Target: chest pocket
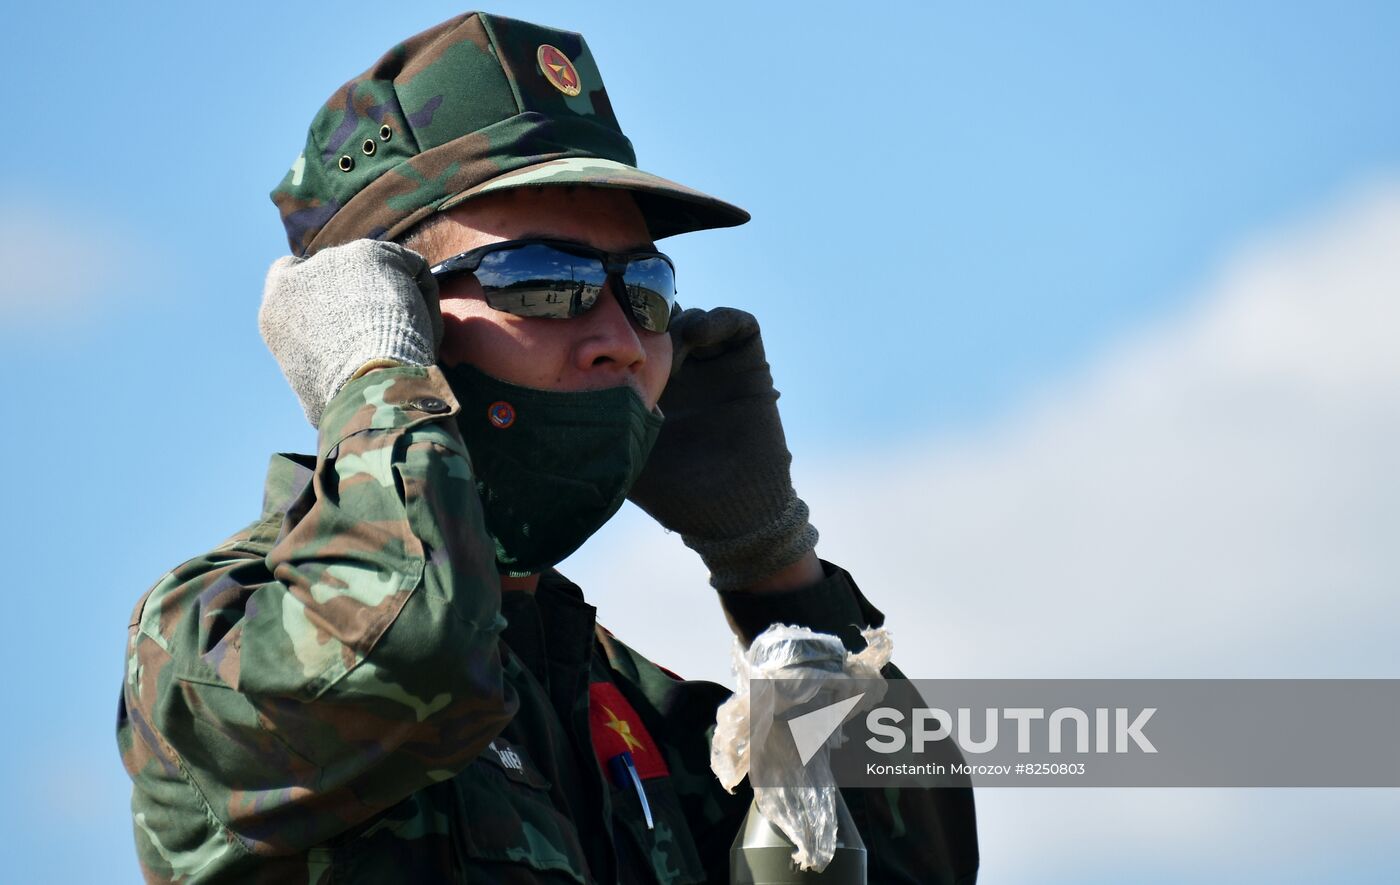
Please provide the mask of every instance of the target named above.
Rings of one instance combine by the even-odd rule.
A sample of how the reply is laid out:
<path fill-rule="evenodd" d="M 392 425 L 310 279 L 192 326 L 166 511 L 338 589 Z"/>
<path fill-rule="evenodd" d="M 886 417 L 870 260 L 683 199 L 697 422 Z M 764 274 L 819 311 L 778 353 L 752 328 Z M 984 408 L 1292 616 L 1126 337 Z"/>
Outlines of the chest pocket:
<path fill-rule="evenodd" d="M 587 864 L 571 821 L 554 809 L 549 784 L 531 763 L 523 749 L 498 737 L 475 761 L 455 777 L 420 790 L 373 821 L 350 832 L 334 846 L 333 882 L 353 885 L 401 882 L 428 885 L 459 883 L 507 885 L 588 885 Z"/>
<path fill-rule="evenodd" d="M 613 810 L 615 844 L 619 854 L 619 876 L 624 885 L 688 885 L 705 881 L 704 871 L 661 750 L 633 706 L 615 684 L 605 678 L 589 683 L 589 722 L 593 747 L 601 770 L 611 779 L 611 803 Z M 653 825 L 649 828 L 637 789 L 638 779 L 644 788 Z M 635 769 L 630 773 L 615 764 L 619 756 L 630 758 Z"/>
<path fill-rule="evenodd" d="M 587 885 L 587 863 L 572 822 L 553 805 L 549 782 L 543 779 L 522 748 L 498 737 L 473 763 L 453 780 L 459 805 L 457 839 L 466 868 L 464 881 L 494 883 L 575 883 Z"/>
<path fill-rule="evenodd" d="M 619 874 L 623 885 L 693 885 L 706 882 L 702 864 L 673 786 L 669 777 L 654 777 L 643 781 L 654 827 L 648 828 L 635 786 L 613 787 L 611 792 L 616 840 L 620 854 L 631 854 L 630 858 L 619 857 Z"/>

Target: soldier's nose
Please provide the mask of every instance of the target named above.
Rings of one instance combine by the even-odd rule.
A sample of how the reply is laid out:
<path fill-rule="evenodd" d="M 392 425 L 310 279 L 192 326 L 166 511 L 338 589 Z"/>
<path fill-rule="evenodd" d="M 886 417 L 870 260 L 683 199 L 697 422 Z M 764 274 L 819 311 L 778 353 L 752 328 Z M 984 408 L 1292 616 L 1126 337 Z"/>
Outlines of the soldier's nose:
<path fill-rule="evenodd" d="M 586 370 L 609 366 L 637 371 L 646 361 L 646 351 L 641 341 L 620 281 L 611 278 L 602 296 L 581 319 L 583 336 L 576 351 L 578 368 Z"/>

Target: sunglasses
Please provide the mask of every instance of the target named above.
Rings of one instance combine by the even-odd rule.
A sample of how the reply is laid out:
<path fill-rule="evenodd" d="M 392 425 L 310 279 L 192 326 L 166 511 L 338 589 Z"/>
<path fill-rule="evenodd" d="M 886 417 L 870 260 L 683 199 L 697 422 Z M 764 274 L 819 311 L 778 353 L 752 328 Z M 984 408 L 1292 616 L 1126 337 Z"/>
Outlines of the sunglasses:
<path fill-rule="evenodd" d="M 489 307 L 518 316 L 566 319 L 582 315 L 594 306 L 610 279 L 616 279 L 621 300 L 643 330 L 666 332 L 676 305 L 675 270 L 670 257 L 655 251 L 609 253 L 576 243 L 545 239 L 524 239 L 494 243 L 452 256 L 429 270 L 440 282 L 458 274 L 473 273 L 481 285 Z"/>

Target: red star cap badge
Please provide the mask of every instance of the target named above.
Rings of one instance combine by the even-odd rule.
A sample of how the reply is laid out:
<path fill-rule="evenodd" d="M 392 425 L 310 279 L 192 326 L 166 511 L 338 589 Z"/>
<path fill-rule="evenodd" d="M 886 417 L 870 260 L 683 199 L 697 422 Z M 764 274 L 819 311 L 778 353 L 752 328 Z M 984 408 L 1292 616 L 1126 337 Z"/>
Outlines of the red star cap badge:
<path fill-rule="evenodd" d="M 581 85 L 577 70 L 567 56 L 559 49 L 549 44 L 541 44 L 537 51 L 537 58 L 540 70 L 548 81 L 558 90 L 568 96 L 580 95 Z"/>

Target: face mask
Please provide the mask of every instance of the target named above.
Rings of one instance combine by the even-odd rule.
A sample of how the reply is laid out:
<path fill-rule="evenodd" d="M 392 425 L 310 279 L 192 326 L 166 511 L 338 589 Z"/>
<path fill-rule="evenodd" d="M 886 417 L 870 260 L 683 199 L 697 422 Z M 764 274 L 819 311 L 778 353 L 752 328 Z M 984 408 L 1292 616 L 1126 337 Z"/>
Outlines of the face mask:
<path fill-rule="evenodd" d="M 495 542 L 498 572 L 518 576 L 537 572 L 558 563 L 576 550 L 620 508 L 629 489 L 642 470 L 664 419 L 648 409 L 630 386 L 591 391 L 562 392 L 523 387 L 492 377 L 466 364 L 442 369 L 461 406 L 457 419 L 471 460 L 488 532 Z"/>

